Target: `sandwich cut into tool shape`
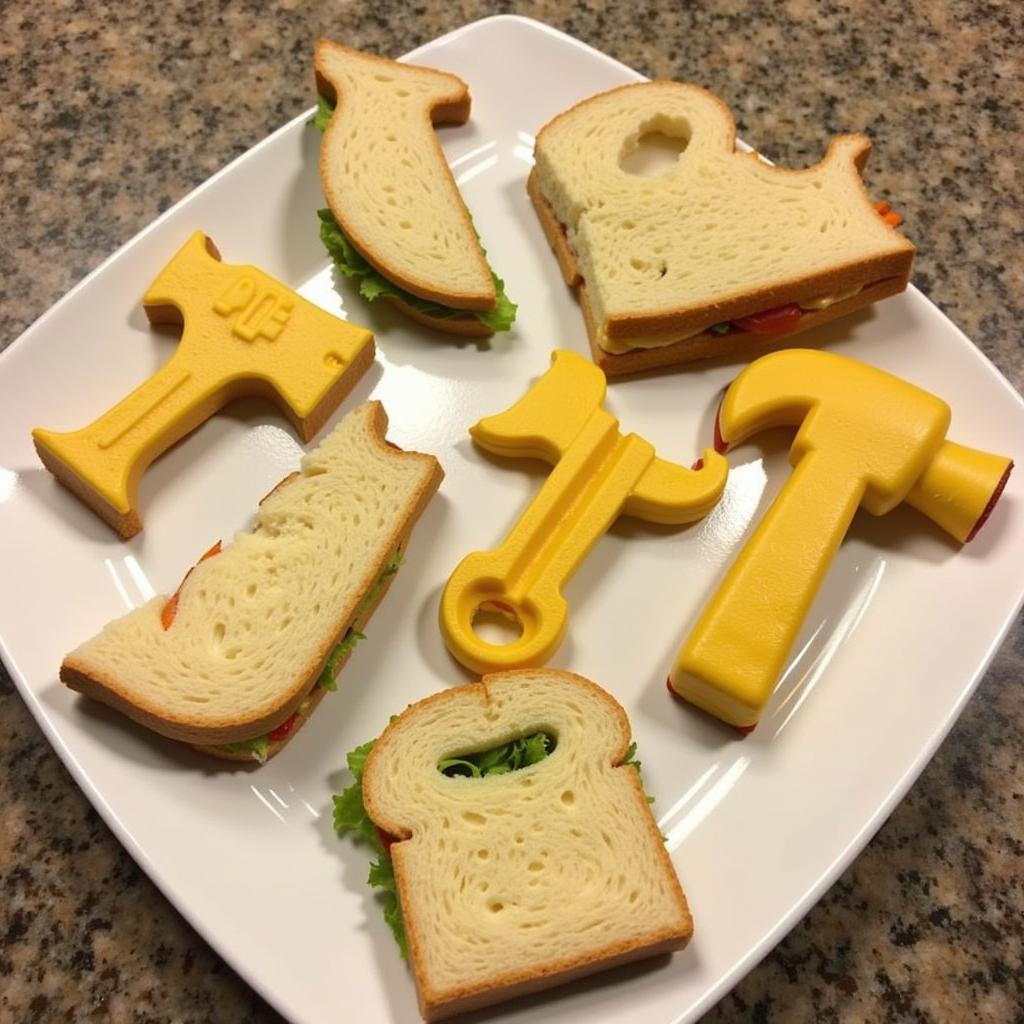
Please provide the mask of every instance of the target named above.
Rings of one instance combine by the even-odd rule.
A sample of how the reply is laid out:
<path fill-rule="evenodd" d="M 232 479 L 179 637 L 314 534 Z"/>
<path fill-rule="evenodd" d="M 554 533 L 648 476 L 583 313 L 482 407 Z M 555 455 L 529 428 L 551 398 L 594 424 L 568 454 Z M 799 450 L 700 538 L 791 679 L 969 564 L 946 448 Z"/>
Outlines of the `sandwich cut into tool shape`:
<path fill-rule="evenodd" d="M 274 398 L 304 441 L 311 440 L 374 359 L 373 334 L 327 313 L 254 266 L 224 264 L 211 238 L 197 230 L 169 262 L 143 296 L 143 306 L 151 324 L 182 325 L 182 337 L 172 357 L 144 383 L 90 425 L 70 433 L 38 428 L 32 432 L 36 449 L 46 469 L 126 539 L 143 528 L 136 494 L 143 472 L 154 459 L 228 403 L 247 394 Z"/>
<path fill-rule="evenodd" d="M 517 308 L 505 296 L 503 282 L 492 271 L 434 131 L 435 125 L 464 123 L 468 119 L 471 101 L 467 84 L 453 74 L 366 54 L 323 39 L 316 46 L 315 65 L 320 107 L 313 123 L 324 130 L 320 154 L 320 174 L 328 208 L 321 212 L 321 237 L 341 274 L 360 280 L 360 293 L 368 299 L 384 298 L 417 322 L 446 333 L 483 337 L 510 327 Z"/>
<path fill-rule="evenodd" d="M 656 456 L 652 444 L 635 434 L 621 435 L 617 419 L 602 407 L 606 386 L 604 374 L 589 361 L 567 350 L 555 350 L 549 371 L 508 411 L 482 420 L 469 431 L 477 445 L 502 456 L 539 458 L 555 467 L 499 549 L 468 554 L 457 566 L 441 594 L 440 623 L 449 651 L 462 663 L 477 672 L 542 665 L 558 647 L 567 625 L 568 607 L 561 590 L 593 546 L 621 513 L 659 524 L 679 525 L 699 520 L 715 506 L 723 491 L 728 470 L 725 458 L 712 449 L 705 450 L 700 470 L 687 469 Z M 499 646 L 480 637 L 473 626 L 480 611 L 495 611 L 517 620 L 522 632 L 518 639 Z"/>
<path fill-rule="evenodd" d="M 872 205 L 860 176 L 871 147 L 866 137 L 847 135 L 833 139 L 822 162 L 804 170 L 782 169 L 736 148 L 734 119 L 722 101 L 696 86 L 664 81 L 629 85 L 589 98 L 552 120 L 538 133 L 528 190 L 567 283 L 578 291 L 595 361 L 611 377 L 716 356 L 751 351 L 767 337 L 804 331 L 906 289 L 914 248 Z M 679 158 L 653 176 L 634 173 L 628 158 L 652 134 L 678 142 Z"/>
<path fill-rule="evenodd" d="M 147 728 L 218 757 L 264 761 L 292 738 L 333 683 L 366 622 L 393 578 L 411 530 L 444 476 L 434 456 L 397 450 L 383 439 L 388 420 L 379 402 L 367 403 L 350 412 L 321 444 L 303 457 L 300 470 L 285 479 L 261 502 L 252 526 L 221 551 L 218 544 L 190 571 L 173 597 L 157 597 L 113 622 L 64 658 L 59 677 L 70 687 L 111 706 Z"/>
<path fill-rule="evenodd" d="M 783 426 L 798 428 L 788 456 L 794 471 L 763 517 L 687 637 L 668 678 L 670 690 L 728 723 L 747 730 L 757 723 L 790 654 L 805 617 L 858 508 L 881 516 L 905 500 L 961 543 L 971 540 L 987 519 L 1006 485 L 1013 464 L 1010 458 L 959 445 L 945 438 L 952 414 L 947 404 L 924 390 L 869 365 L 832 353 L 795 349 L 764 356 L 742 371 L 726 392 L 716 422 L 716 444 L 722 451 L 765 429 Z"/>
<path fill-rule="evenodd" d="M 369 753 L 362 779 L 362 799 L 371 820 L 391 839 L 389 849 L 421 1013 L 430 1022 L 560 984 L 622 963 L 682 949 L 693 933 L 693 924 L 683 891 L 652 815 L 635 765 L 627 763 L 631 729 L 625 712 L 609 694 L 582 676 L 549 669 L 498 673 L 421 700 L 392 721 Z M 554 739 L 553 751 L 520 769 L 474 777 L 448 777 L 438 769 L 455 755 L 473 754 L 538 732 Z"/>

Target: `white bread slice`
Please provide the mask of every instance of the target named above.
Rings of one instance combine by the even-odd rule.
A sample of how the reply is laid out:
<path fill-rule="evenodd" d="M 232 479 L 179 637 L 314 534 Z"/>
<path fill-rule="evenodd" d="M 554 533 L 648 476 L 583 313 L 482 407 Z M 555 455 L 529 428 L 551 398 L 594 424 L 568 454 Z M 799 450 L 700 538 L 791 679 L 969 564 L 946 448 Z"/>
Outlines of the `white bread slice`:
<path fill-rule="evenodd" d="M 421 1011 L 428 1022 L 559 984 L 617 964 L 682 948 L 692 935 L 692 922 L 683 893 L 648 805 L 635 767 L 623 764 L 631 734 L 626 714 L 610 695 L 583 677 L 550 668 L 495 673 L 478 682 L 443 691 L 410 707 L 387 728 L 368 757 L 363 778 L 363 800 L 370 818 L 398 840 L 390 848 Z M 485 750 L 539 730 L 555 736 L 557 746 L 545 760 L 514 772 L 477 779 L 444 777 L 437 769 L 439 759 Z"/>
<path fill-rule="evenodd" d="M 685 362 L 692 347 L 684 343 L 714 325 L 784 305 L 889 284 L 886 295 L 905 288 L 915 247 L 877 216 L 859 175 L 871 146 L 862 136 L 837 137 L 819 165 L 796 171 L 775 167 L 735 149 L 735 126 L 726 106 L 698 87 L 672 82 L 650 82 L 622 87 L 586 100 L 554 119 L 537 134 L 535 172 L 529 190 L 568 283 L 579 285 L 593 325 L 592 344 L 611 355 L 679 344 L 667 362 Z M 652 131 L 682 139 L 686 144 L 676 165 L 657 177 L 644 177 L 624 171 L 619 163 Z M 865 304 L 859 295 L 834 305 L 847 311 Z M 813 313 L 801 329 L 823 319 Z"/>
<path fill-rule="evenodd" d="M 387 419 L 380 402 L 368 402 L 349 413 L 322 443 L 303 457 L 300 470 L 263 499 L 250 529 L 240 533 L 223 552 L 197 565 L 182 583 L 173 620 L 166 630 L 160 618 L 167 599 L 160 596 L 111 623 L 64 659 L 59 676 L 71 688 L 108 704 L 144 726 L 170 738 L 204 746 L 234 743 L 264 735 L 289 718 L 310 694 L 331 651 L 361 612 L 359 606 L 439 485 L 443 473 L 435 457 L 397 450 L 384 441 Z"/>
<path fill-rule="evenodd" d="M 459 309 L 493 311 L 498 298 L 491 273 L 433 128 L 436 123 L 462 123 L 469 117 L 470 99 L 467 85 L 455 75 L 366 54 L 323 39 L 316 45 L 315 64 L 318 92 L 337 103 L 321 144 L 320 171 L 326 201 L 348 240 L 378 272 L 413 295 Z M 448 320 L 430 318 L 431 325 L 443 330 L 451 328 Z"/>

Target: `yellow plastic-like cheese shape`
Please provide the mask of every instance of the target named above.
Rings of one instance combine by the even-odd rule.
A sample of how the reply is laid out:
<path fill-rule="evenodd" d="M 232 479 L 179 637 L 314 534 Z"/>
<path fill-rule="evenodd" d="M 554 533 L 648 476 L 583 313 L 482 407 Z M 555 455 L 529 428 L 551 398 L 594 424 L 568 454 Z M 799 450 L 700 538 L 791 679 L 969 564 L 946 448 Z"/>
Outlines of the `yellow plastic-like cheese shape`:
<path fill-rule="evenodd" d="M 880 516 L 907 500 L 961 542 L 968 540 L 988 515 L 1012 468 L 1011 460 L 945 441 L 951 411 L 942 400 L 881 370 L 835 354 L 809 350 L 788 350 L 765 356 L 747 367 L 728 389 L 717 417 L 720 447 L 731 446 L 760 431 L 779 426 L 799 427 L 789 455 L 794 471 L 737 558 L 682 647 L 669 677 L 670 687 L 680 696 L 733 725 L 747 729 L 757 723 L 789 656 L 802 623 L 858 507 Z"/>
<path fill-rule="evenodd" d="M 440 605 L 440 625 L 450 652 L 463 664 L 479 673 L 542 665 L 558 647 L 567 623 L 567 605 L 560 591 L 595 543 L 621 513 L 662 524 L 682 524 L 701 518 L 716 504 L 725 486 L 727 461 L 713 450 L 706 450 L 701 470 L 690 470 L 658 458 L 649 442 L 634 434 L 621 435 L 617 420 L 602 408 L 606 385 L 604 374 L 590 362 L 567 350 L 556 350 L 549 371 L 510 410 L 483 420 L 470 430 L 476 443 L 497 455 L 540 458 L 556 467 L 498 550 L 471 553 L 456 567 L 445 588 Z M 523 635 L 507 645 L 490 644 L 474 633 L 474 618 L 480 609 L 499 611 L 519 621 Z"/>
<path fill-rule="evenodd" d="M 64 433 L 38 428 L 32 433 L 41 461 L 56 477 L 125 538 L 142 529 L 136 499 L 138 483 L 148 464 L 230 401 L 248 394 L 275 398 L 305 442 L 312 438 L 374 358 L 373 334 L 327 313 L 256 267 L 223 264 L 212 240 L 197 230 L 161 272 L 142 299 L 151 324 L 183 324 L 182 338 L 172 358 L 126 398 L 85 428 Z"/>

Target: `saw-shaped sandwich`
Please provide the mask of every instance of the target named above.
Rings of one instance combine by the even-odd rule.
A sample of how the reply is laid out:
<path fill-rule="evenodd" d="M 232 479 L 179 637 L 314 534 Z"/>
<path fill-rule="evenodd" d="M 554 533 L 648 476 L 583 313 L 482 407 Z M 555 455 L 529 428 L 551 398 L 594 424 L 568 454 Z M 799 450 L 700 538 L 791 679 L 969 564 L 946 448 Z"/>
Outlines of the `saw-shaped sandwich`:
<path fill-rule="evenodd" d="M 365 54 L 323 39 L 316 46 L 315 65 L 319 107 L 314 123 L 324 130 L 320 156 L 320 174 L 328 208 L 320 211 L 322 239 L 340 273 L 359 281 L 360 293 L 370 301 L 383 297 L 417 322 L 447 333 L 485 337 L 510 327 L 517 310 L 505 294 L 503 282 L 491 270 L 434 130 L 435 124 L 463 124 L 469 117 L 470 97 L 466 83 L 453 74 Z"/>
<path fill-rule="evenodd" d="M 802 171 L 784 169 L 737 150 L 733 117 L 721 101 L 699 87 L 673 82 L 650 82 L 622 87 L 587 99 L 551 121 L 538 133 L 528 190 L 567 283 L 578 291 L 594 358 L 609 377 L 705 358 L 755 350 L 764 339 L 802 332 L 906 289 L 915 247 L 893 229 L 900 216 L 871 202 L 860 177 L 871 146 L 865 137 L 850 135 L 835 138 L 821 163 Z M 658 175 L 633 173 L 628 160 L 645 137 L 675 140 L 679 159 Z"/>
<path fill-rule="evenodd" d="M 370 402 L 351 411 L 322 443 L 303 457 L 300 470 L 286 478 L 261 502 L 253 525 L 222 550 L 215 544 L 170 598 L 159 596 L 110 624 L 64 658 L 59 677 L 70 687 L 111 706 L 147 728 L 221 758 L 264 761 L 288 743 L 315 708 L 362 635 L 360 631 L 394 576 L 411 529 L 440 483 L 443 473 L 434 456 L 397 450 L 384 441 L 387 418 L 379 402 Z"/>

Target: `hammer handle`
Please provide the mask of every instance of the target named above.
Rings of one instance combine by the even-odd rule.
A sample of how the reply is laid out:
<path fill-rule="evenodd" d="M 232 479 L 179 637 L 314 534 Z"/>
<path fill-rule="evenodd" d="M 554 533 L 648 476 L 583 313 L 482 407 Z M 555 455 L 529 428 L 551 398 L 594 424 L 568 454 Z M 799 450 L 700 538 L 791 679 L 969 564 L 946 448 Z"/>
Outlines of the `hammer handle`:
<path fill-rule="evenodd" d="M 683 645 L 670 676 L 670 685 L 679 695 L 732 724 L 743 727 L 755 724 L 783 669 L 811 605 L 863 496 L 863 483 L 831 466 L 828 452 L 812 451 L 803 457 L 736 559 Z"/>
<path fill-rule="evenodd" d="M 231 397 L 230 390 L 207 380 L 201 369 L 179 357 L 180 349 L 157 371 L 117 404 L 87 426 L 73 432 L 33 431 L 37 447 L 47 465 L 54 459 L 73 470 L 82 483 L 95 497 L 119 515 L 127 515 L 135 504 L 135 492 L 142 473 L 152 460 L 200 424 Z"/>

